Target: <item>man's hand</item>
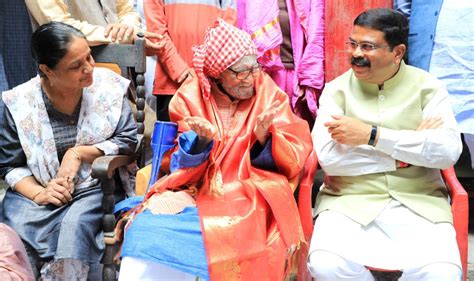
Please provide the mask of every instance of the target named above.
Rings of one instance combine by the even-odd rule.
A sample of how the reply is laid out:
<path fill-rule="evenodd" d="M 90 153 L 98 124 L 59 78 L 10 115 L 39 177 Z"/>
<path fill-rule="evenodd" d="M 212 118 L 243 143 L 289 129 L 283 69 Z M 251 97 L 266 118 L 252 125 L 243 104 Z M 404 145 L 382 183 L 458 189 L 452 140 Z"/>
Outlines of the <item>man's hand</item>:
<path fill-rule="evenodd" d="M 343 144 L 350 146 L 355 146 L 367 144 L 370 138 L 370 134 L 372 129 L 372 126 L 354 118 L 345 116 L 333 115 L 334 120 L 325 123 L 324 126 L 328 128 L 328 132 L 330 133 L 332 138 L 338 143 Z"/>
<path fill-rule="evenodd" d="M 190 129 L 194 131 L 198 136 L 198 142 L 194 150 L 199 152 L 205 149 L 210 143 L 215 135 L 217 131 L 216 127 L 207 120 L 201 117 L 187 117 L 183 120 L 186 122 Z"/>
<path fill-rule="evenodd" d="M 40 193 L 35 196 L 34 201 L 36 203 L 39 205 L 43 205 L 52 204 L 56 206 L 61 206 L 68 203 L 72 200 L 72 192 L 69 191 L 67 179 L 63 178 L 55 178 L 48 183 L 47 187 L 43 189 Z"/>
<path fill-rule="evenodd" d="M 145 41 L 145 46 L 147 50 L 147 55 L 154 55 L 156 51 L 157 51 L 163 48 L 165 44 L 165 40 L 166 40 L 164 36 L 159 34 L 147 31 L 142 31 Z M 135 40 L 139 37 L 136 34 L 134 38 Z"/>
<path fill-rule="evenodd" d="M 443 124 L 443 120 L 439 117 L 433 117 L 431 118 L 427 118 L 422 120 L 422 121 L 416 130 L 417 131 L 419 131 L 429 129 L 436 129 L 441 128 Z"/>
<path fill-rule="evenodd" d="M 105 37 L 109 37 L 110 36 L 111 41 L 115 43 L 129 44 L 133 43 L 133 41 L 134 27 L 125 24 L 115 23 L 114 24 L 110 24 L 106 26 L 104 35 Z"/>
<path fill-rule="evenodd" d="M 281 102 L 280 101 L 276 101 L 271 104 L 271 106 L 257 116 L 256 124 L 254 130 L 254 132 L 259 142 L 264 146 L 268 138 L 269 134 L 268 130 L 272 124 L 278 110 L 277 108 L 280 106 Z"/>

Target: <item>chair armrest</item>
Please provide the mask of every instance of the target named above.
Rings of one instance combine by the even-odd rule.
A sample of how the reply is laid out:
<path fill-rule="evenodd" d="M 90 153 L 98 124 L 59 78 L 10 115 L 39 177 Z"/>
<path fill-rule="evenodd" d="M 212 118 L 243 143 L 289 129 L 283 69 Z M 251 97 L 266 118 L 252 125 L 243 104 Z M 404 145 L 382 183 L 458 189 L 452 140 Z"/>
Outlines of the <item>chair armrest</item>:
<path fill-rule="evenodd" d="M 125 166 L 133 162 L 136 158 L 132 155 L 116 155 L 114 156 L 103 156 L 99 157 L 93 162 L 92 167 L 92 177 L 99 179 L 112 179 L 113 173 L 117 168 Z"/>
<path fill-rule="evenodd" d="M 469 203 L 468 194 L 458 180 L 453 167 L 451 167 L 442 171 L 442 175 L 448 189 L 451 199 L 451 204 L 453 216 L 453 222 L 456 233 L 456 237 L 461 257 L 461 261 L 463 269 L 463 280 L 466 280 L 467 272 L 468 246 L 468 234 L 469 212 Z"/>
<path fill-rule="evenodd" d="M 299 187 L 298 202 L 298 207 L 302 224 L 304 235 L 308 242 L 311 238 L 313 227 L 312 197 L 312 190 L 314 177 L 317 169 L 318 159 L 316 154 L 313 150 L 310 155 L 306 161 L 302 177 L 300 181 Z"/>
<path fill-rule="evenodd" d="M 452 199 L 455 197 L 467 197 L 468 195 L 466 191 L 458 180 L 453 166 L 449 168 L 444 170 L 442 170 L 442 175 L 445 182 L 448 188 L 449 193 Z"/>

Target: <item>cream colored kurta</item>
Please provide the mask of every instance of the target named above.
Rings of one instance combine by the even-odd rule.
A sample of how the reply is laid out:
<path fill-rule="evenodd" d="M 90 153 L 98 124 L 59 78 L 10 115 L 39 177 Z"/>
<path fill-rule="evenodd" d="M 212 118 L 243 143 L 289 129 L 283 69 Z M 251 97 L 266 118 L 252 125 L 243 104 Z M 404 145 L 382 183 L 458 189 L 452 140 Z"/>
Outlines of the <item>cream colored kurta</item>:
<path fill-rule="evenodd" d="M 452 215 L 445 186 L 439 171 L 454 164 L 461 151 L 460 137 L 444 86 L 429 73 L 402 63 L 399 72 L 384 84 L 383 88 L 359 81 L 350 70 L 327 85 L 320 101 L 320 110 L 313 132 L 313 141 L 321 165 L 329 180 L 322 188 L 317 198 L 317 213 L 321 215 L 317 220 L 310 251 L 325 249 L 362 264 L 376 267 L 400 269 L 418 263 L 424 264 L 434 260 L 450 261 L 459 265 L 459 257 L 452 224 Z M 334 142 L 323 124 L 332 119 L 331 115 L 344 115 L 357 118 L 367 123 L 379 126 L 380 134 L 376 147 L 366 145 L 351 147 Z M 428 117 L 442 117 L 443 128 L 419 131 L 415 131 L 422 120 Z M 411 164 L 409 168 L 396 168 L 396 159 Z M 415 245 L 409 243 L 408 238 L 417 236 Z M 420 253 L 413 260 L 406 258 L 412 253 Z"/>
<path fill-rule="evenodd" d="M 104 36 L 105 28 L 108 24 L 119 23 L 125 24 L 134 27 L 136 33 L 141 27 L 141 20 L 139 15 L 133 8 L 129 0 L 90 0 L 86 1 L 68 0 L 26 0 L 25 2 L 30 13 L 33 19 L 34 25 L 41 25 L 53 21 L 63 22 L 73 26 L 82 31 L 85 35 L 90 45 L 97 45 L 107 43 L 112 43 L 110 38 Z"/>

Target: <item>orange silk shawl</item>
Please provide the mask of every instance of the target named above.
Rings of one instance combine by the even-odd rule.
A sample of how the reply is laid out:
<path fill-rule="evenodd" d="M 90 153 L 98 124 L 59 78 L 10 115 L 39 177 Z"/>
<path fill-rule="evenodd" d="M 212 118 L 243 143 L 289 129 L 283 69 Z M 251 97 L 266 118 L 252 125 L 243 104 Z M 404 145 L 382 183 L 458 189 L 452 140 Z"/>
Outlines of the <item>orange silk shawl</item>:
<path fill-rule="evenodd" d="M 291 276 L 297 274 L 298 268 L 306 271 L 307 242 L 304 237 L 297 207 L 293 194 L 308 156 L 313 148 L 308 123 L 292 113 L 287 96 L 266 73 L 261 72 L 255 80 L 256 95 L 247 100 L 240 101 L 236 112 L 232 119 L 229 131 L 225 133 L 212 93 L 218 89 L 212 85 L 209 101 L 201 95 L 197 78 L 189 79 L 180 87 L 170 103 L 169 109 L 171 121 L 177 122 L 181 133 L 190 130 L 182 120 L 188 116 L 202 116 L 216 126 L 218 131 L 214 139 L 215 143 L 208 160 L 197 167 L 181 169 L 158 181 L 146 198 L 163 189 L 183 189 L 193 186 L 198 188 L 196 199 L 202 230 L 211 280 L 221 281 L 248 280 L 287 280 Z M 251 165 L 250 150 L 257 140 L 253 132 L 257 116 L 277 100 L 281 101 L 277 115 L 270 129 L 272 140 L 272 154 L 279 173 L 256 168 Z M 302 276 L 308 274 L 298 274 L 298 280 L 306 280 Z"/>

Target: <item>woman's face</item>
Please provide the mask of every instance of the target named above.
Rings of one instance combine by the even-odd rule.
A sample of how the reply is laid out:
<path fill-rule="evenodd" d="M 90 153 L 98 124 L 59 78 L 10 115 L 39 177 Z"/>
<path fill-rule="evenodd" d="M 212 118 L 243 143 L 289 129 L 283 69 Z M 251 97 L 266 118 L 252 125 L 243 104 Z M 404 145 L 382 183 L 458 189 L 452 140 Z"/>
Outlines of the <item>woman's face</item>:
<path fill-rule="evenodd" d="M 52 87 L 64 90 L 69 89 L 81 89 L 92 85 L 93 79 L 94 60 L 91 55 L 91 52 L 86 40 L 82 38 L 74 37 L 70 43 L 69 49 L 64 57 L 59 62 L 54 69 L 51 69 L 46 66 L 46 71 L 42 70 L 48 78 Z"/>
<path fill-rule="evenodd" d="M 223 72 L 221 74 L 219 79 L 222 86 L 226 92 L 229 96 L 235 99 L 242 100 L 250 98 L 254 95 L 254 82 L 255 76 L 259 73 L 261 68 L 256 59 L 256 55 L 246 55 Z"/>

